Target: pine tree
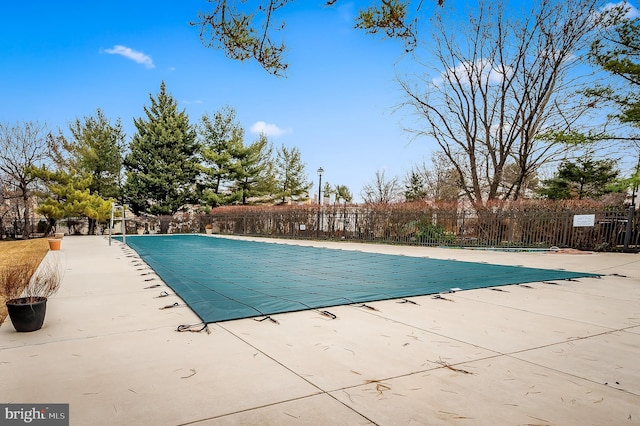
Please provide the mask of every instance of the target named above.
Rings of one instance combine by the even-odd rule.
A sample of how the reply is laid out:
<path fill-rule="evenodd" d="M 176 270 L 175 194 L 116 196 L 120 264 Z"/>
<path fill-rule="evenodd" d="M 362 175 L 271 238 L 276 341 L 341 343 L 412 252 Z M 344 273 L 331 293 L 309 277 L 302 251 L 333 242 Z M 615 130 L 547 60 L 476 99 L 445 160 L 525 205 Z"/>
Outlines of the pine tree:
<path fill-rule="evenodd" d="M 83 122 L 79 118 L 68 126 L 71 133 L 71 139 L 60 134 L 61 147 L 67 152 L 59 154 L 58 165 L 65 167 L 69 172 L 77 171 L 92 178 L 88 189 L 91 195 L 97 195 L 105 199 L 112 198 L 121 201 L 121 178 L 124 143 L 125 136 L 119 119 L 112 125 L 99 108 L 95 117 L 85 117 Z M 94 234 L 96 220 L 90 217 L 88 234 Z"/>
<path fill-rule="evenodd" d="M 307 199 L 306 195 L 311 187 L 311 183 L 307 182 L 307 176 L 305 172 L 305 165 L 302 161 L 300 152 L 298 148 L 294 147 L 289 149 L 283 145 L 277 151 L 277 156 L 275 161 L 277 188 L 278 186 L 278 196 L 283 204 L 290 200 L 295 200 L 304 201 Z"/>
<path fill-rule="evenodd" d="M 37 192 L 41 199 L 37 211 L 49 219 L 50 226 L 54 227 L 57 220 L 72 217 L 86 217 L 94 222 L 104 222 L 110 215 L 113 199 L 104 199 L 97 194 L 92 194 L 89 189 L 92 183 L 92 176 L 88 174 L 78 174 L 73 171 L 58 170 L 54 172 L 48 170 L 44 167 L 30 167 L 27 171 L 30 175 L 43 181 L 46 191 Z"/>
<path fill-rule="evenodd" d="M 334 194 L 334 189 L 330 182 L 326 181 L 325 180 L 322 191 L 322 196 L 323 200 L 322 203 L 324 203 L 324 199 L 326 199 L 328 203 L 330 199 L 332 194 Z"/>
<path fill-rule="evenodd" d="M 425 188 L 425 184 L 424 180 L 420 174 L 416 171 L 412 170 L 410 174 L 407 178 L 405 182 L 405 189 L 404 193 L 406 201 L 415 201 L 424 199 L 427 195 L 427 192 Z"/>
<path fill-rule="evenodd" d="M 225 107 L 210 117 L 205 115 L 201 118 L 199 126 L 200 147 L 202 159 L 202 163 L 200 167 L 201 175 L 200 183 L 202 187 L 202 197 L 204 203 L 213 207 L 228 204 L 230 200 L 229 184 L 231 179 L 232 167 L 236 159 L 234 154 L 242 149 L 244 132 L 241 126 L 236 120 L 236 111 L 229 107 Z"/>
<path fill-rule="evenodd" d="M 163 81 L 156 99 L 150 95 L 151 105 L 143 107 L 147 118 L 139 118 L 134 120 L 137 132 L 133 137 L 130 147 L 130 153 L 125 157 L 126 181 L 124 188 L 127 200 L 135 214 L 142 212 L 159 215 L 172 215 L 194 200 L 195 184 L 197 173 L 197 144 L 195 140 L 196 134 L 189 122 L 186 112 L 177 110 L 177 103 L 167 91 Z"/>
<path fill-rule="evenodd" d="M 99 108 L 95 116 L 85 117 L 83 123 L 79 118 L 69 125 L 72 136 L 71 140 L 63 139 L 63 147 L 72 155 L 72 165 L 78 170 L 91 176 L 92 180 L 89 189 L 92 194 L 97 194 L 104 198 L 120 199 L 120 178 L 122 166 L 122 154 L 125 136 L 119 119 L 112 125 Z"/>
<path fill-rule="evenodd" d="M 231 168 L 231 175 L 233 180 L 232 193 L 231 199 L 244 205 L 249 203 L 249 199 L 259 199 L 273 194 L 275 189 L 275 177 L 273 171 L 273 163 L 271 159 L 272 149 L 265 135 L 260 135 L 258 140 L 246 147 L 241 147 L 234 153 L 236 160 Z"/>
<path fill-rule="evenodd" d="M 615 162 L 611 160 L 593 160 L 591 157 L 588 156 L 578 159 L 576 163 L 568 161 L 564 162 L 560 165 L 556 174 L 553 178 L 543 181 L 543 187 L 538 190 L 539 194 L 549 199 L 597 199 L 607 193 L 620 191 L 620 188 L 615 186 L 616 180 L 619 172 L 615 168 Z"/>
<path fill-rule="evenodd" d="M 590 54 L 590 59 L 604 70 L 617 78 L 609 80 L 611 84 L 605 87 L 598 86 L 584 92 L 590 96 L 601 99 L 613 101 L 618 107 L 621 112 L 616 117 L 622 122 L 627 123 L 640 128 L 640 17 L 630 18 L 629 4 L 621 1 L 608 11 L 607 31 L 603 31 L 603 37 L 592 44 Z"/>

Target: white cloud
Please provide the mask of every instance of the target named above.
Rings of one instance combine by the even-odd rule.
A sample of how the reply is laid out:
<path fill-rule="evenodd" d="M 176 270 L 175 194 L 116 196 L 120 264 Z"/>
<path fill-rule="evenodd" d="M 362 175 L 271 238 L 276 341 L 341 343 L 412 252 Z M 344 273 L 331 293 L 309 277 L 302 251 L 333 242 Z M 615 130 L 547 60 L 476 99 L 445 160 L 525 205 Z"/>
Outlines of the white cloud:
<path fill-rule="evenodd" d="M 155 67 L 151 57 L 147 55 L 142 52 L 136 51 L 128 47 L 120 45 L 116 45 L 110 49 L 105 49 L 105 52 L 109 54 L 114 54 L 123 56 L 136 62 L 136 63 L 143 64 L 146 68 L 150 69 Z"/>
<path fill-rule="evenodd" d="M 553 49 L 546 49 L 540 53 L 540 57 L 549 58 L 552 63 L 554 63 L 560 60 L 564 63 L 578 59 L 576 55 L 572 53 L 564 52 Z M 565 55 L 563 56 L 560 55 Z"/>
<path fill-rule="evenodd" d="M 624 17 L 627 19 L 634 19 L 640 17 L 640 11 L 630 3 L 626 1 L 621 1 L 616 3 L 607 3 L 602 9 L 603 12 L 608 11 L 614 8 L 623 8 L 626 12 Z"/>
<path fill-rule="evenodd" d="M 264 134 L 267 136 L 271 136 L 275 137 L 280 136 L 284 134 L 292 133 L 292 129 L 283 129 L 274 124 L 267 123 L 263 121 L 258 121 L 251 126 L 250 129 L 251 132 L 257 134 Z"/>
<path fill-rule="evenodd" d="M 434 78 L 432 82 L 436 87 L 447 81 L 455 82 L 459 81 L 461 85 L 470 85 L 470 83 L 486 85 L 494 85 L 499 84 L 504 80 L 505 76 L 510 76 L 513 71 L 509 66 L 505 68 L 501 66 L 492 64 L 490 60 L 486 59 L 480 59 L 474 62 L 463 62 L 454 68 L 449 69 L 441 73 L 439 77 Z"/>
<path fill-rule="evenodd" d="M 635 19 L 640 17 L 640 10 L 635 7 L 627 1 L 623 0 L 616 3 L 607 3 L 598 11 L 593 13 L 592 19 L 594 23 L 601 27 L 606 28 L 612 26 L 611 16 L 622 17 L 626 19 Z M 622 16 L 619 11 L 625 11 Z M 611 13 L 615 11 L 617 13 Z"/>

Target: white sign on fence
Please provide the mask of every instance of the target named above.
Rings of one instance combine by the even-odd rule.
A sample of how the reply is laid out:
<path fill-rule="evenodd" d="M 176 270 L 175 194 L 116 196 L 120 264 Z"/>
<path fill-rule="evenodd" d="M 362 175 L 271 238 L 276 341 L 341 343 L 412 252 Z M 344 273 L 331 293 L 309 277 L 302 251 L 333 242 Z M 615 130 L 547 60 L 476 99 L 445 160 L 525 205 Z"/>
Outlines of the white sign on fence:
<path fill-rule="evenodd" d="M 595 216 L 596 215 L 593 214 L 589 215 L 574 215 L 573 220 L 573 227 L 593 227 L 595 224 Z"/>
<path fill-rule="evenodd" d="M 304 224 L 300 224 L 299 226 L 299 230 L 301 231 L 305 231 L 306 229 L 306 225 Z"/>

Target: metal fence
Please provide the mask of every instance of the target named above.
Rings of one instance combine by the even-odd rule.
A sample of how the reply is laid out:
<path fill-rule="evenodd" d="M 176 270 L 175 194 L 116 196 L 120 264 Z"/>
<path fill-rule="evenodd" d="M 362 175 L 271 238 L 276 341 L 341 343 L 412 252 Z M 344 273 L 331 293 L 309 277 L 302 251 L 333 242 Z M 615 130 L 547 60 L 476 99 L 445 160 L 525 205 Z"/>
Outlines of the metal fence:
<path fill-rule="evenodd" d="M 25 219 L 10 218 L 5 217 L 0 219 L 0 239 L 13 239 L 22 238 L 26 235 L 30 237 L 34 237 L 44 235 L 46 232 L 46 221 L 44 221 L 40 218 L 33 217 L 26 221 L 26 227 L 25 224 Z M 42 220 L 45 224 L 40 223 Z"/>
<path fill-rule="evenodd" d="M 54 232 L 62 232 L 69 235 L 80 235 L 88 233 L 88 218 L 68 218 L 57 221 L 56 227 L 51 227 L 46 219 L 41 217 L 33 217 L 26 222 L 26 234 L 25 231 L 25 221 L 15 219 L 9 220 L 5 219 L 0 221 L 0 239 L 16 239 L 23 238 L 25 234 L 30 238 L 40 237 L 50 235 Z"/>
<path fill-rule="evenodd" d="M 478 212 L 470 210 L 431 210 L 413 211 L 342 206 L 330 206 L 321 208 L 313 207 L 292 209 L 288 208 L 251 209 L 214 213 L 206 217 L 216 233 L 241 235 L 312 239 L 345 240 L 433 246 L 525 248 L 568 247 L 589 250 L 631 250 L 639 247 L 638 232 L 639 217 L 633 208 L 618 210 L 594 210 L 532 211 L 508 210 Z"/>
<path fill-rule="evenodd" d="M 218 234 L 304 239 L 343 240 L 431 246 L 528 249 L 557 247 L 609 251 L 617 250 L 632 251 L 640 249 L 640 213 L 633 208 L 623 209 L 506 208 L 480 211 L 445 208 L 416 207 L 402 204 L 387 206 L 352 206 L 335 204 L 328 206 L 279 206 L 216 208 L 211 214 L 192 214 L 182 213 L 172 216 L 128 218 L 126 233 L 204 233 L 208 224 Z M 89 228 L 87 218 L 71 218 L 58 221 L 56 231 L 71 234 L 86 234 Z M 5 238 L 23 227 L 17 223 L 3 225 Z M 106 224 L 98 224 L 94 232 L 98 234 L 109 233 Z M 33 236 L 38 236 L 37 223 L 34 219 L 30 224 Z M 117 223 L 111 233 L 122 233 L 121 223 Z"/>

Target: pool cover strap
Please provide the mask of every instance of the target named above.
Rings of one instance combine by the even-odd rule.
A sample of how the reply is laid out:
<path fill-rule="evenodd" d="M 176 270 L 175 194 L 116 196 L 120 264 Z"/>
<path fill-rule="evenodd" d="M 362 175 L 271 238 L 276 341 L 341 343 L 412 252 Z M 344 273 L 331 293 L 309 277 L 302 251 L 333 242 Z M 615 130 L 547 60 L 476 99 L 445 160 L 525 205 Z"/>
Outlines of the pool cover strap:
<path fill-rule="evenodd" d="M 176 330 L 176 331 L 181 332 L 187 332 L 185 331 L 194 332 L 199 332 L 206 331 L 208 335 L 209 334 L 211 333 L 210 331 L 207 323 L 201 322 L 203 323 L 192 324 L 188 325 L 179 325 Z M 201 327 L 199 328 L 195 328 L 199 326 L 201 325 Z"/>
<path fill-rule="evenodd" d="M 175 303 L 161 307 L 158 309 L 163 310 L 178 307 L 180 306 L 179 303 L 175 302 Z"/>
<path fill-rule="evenodd" d="M 280 324 L 277 320 L 268 315 L 261 318 L 254 318 L 255 321 L 262 322 L 268 320 L 278 325 Z"/>

